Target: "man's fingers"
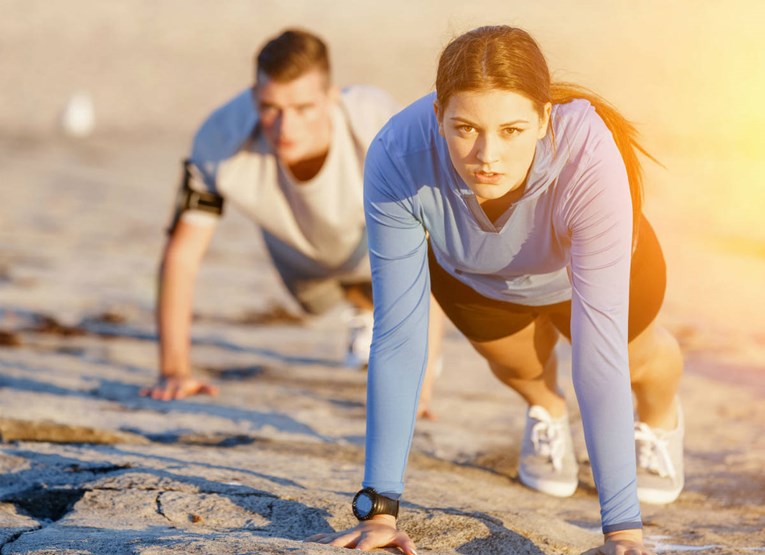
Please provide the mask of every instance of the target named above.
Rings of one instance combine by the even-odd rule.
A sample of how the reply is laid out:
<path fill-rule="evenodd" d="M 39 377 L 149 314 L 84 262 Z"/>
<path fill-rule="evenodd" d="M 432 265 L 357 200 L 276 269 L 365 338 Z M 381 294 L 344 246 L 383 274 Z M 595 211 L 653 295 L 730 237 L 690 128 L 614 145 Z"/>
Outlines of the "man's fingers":
<path fill-rule="evenodd" d="M 172 383 L 167 383 L 161 390 L 160 400 L 164 401 L 168 401 L 173 399 L 175 395 L 176 386 Z"/>
<path fill-rule="evenodd" d="M 194 385 L 188 385 L 182 382 L 178 382 L 175 386 L 173 390 L 172 397 L 173 400 L 180 400 L 186 398 L 190 394 L 194 394 L 195 389 Z"/>
<path fill-rule="evenodd" d="M 422 420 L 437 421 L 438 417 L 430 408 L 426 408 L 420 411 L 419 410 L 417 417 Z"/>
<path fill-rule="evenodd" d="M 212 396 L 216 396 L 219 391 L 218 387 L 211 384 L 202 383 L 199 388 L 198 393 Z"/>
<path fill-rule="evenodd" d="M 173 379 L 161 382 L 151 387 L 143 388 L 140 392 L 141 396 L 151 397 L 152 399 L 161 401 L 180 400 L 193 395 L 204 394 L 214 396 L 219 393 L 219 388 L 214 385 L 193 380 L 179 380 Z"/>

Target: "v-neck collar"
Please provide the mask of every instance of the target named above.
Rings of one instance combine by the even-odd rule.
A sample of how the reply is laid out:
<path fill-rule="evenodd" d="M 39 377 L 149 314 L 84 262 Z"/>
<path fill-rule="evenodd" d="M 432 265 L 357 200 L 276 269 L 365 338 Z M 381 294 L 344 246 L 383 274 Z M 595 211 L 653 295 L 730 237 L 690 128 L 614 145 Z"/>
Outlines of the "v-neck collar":
<path fill-rule="evenodd" d="M 499 234 L 503 231 L 518 205 L 538 195 L 543 187 L 541 183 L 546 179 L 551 160 L 549 134 L 537 142 L 534 157 L 526 181 L 524 193 L 505 210 L 494 222 L 489 218 L 480 205 L 475 194 L 467 185 L 457 171 L 452 162 L 445 144 L 441 150 L 446 159 L 451 190 L 461 198 L 482 231 Z M 441 140 L 446 142 L 442 136 Z"/>

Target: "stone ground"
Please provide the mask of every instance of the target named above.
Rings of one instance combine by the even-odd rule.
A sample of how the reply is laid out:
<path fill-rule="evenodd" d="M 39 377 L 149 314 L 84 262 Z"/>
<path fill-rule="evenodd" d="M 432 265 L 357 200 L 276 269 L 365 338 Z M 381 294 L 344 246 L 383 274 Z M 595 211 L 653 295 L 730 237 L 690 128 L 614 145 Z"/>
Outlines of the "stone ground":
<path fill-rule="evenodd" d="M 0 328 L 4 345 L 0 353 L 0 554 L 331 553 L 342 551 L 299 541 L 310 534 L 352 525 L 349 502 L 362 477 L 365 372 L 343 367 L 344 327 L 337 313 L 314 321 L 300 316 L 270 269 L 249 222 L 232 215 L 223 222 L 200 277 L 193 352 L 196 371 L 221 385 L 221 395 L 165 403 L 138 397 L 138 390 L 156 378 L 156 342 L 152 311 L 154 277 L 171 190 L 151 196 L 159 176 L 171 180 L 174 143 L 161 140 L 129 144 L 105 141 L 94 143 L 5 141 L 1 179 L 15 185 L 5 198 L 0 265 Z M 524 408 L 517 397 L 498 385 L 486 367 L 454 329 L 447 330 L 444 374 L 438 383 L 434 407 L 440 419 L 418 423 L 400 526 L 409 532 L 421 553 L 577 553 L 598 541 L 598 502 L 588 465 L 582 464 L 579 491 L 565 502 L 532 492 L 518 484 L 516 469 Z M 671 311 L 662 317 L 681 339 L 688 360 L 682 395 L 687 417 L 687 487 L 679 501 L 668 507 L 643 507 L 647 536 L 659 552 L 747 553 L 763 546 L 765 521 L 764 350 L 762 337 L 694 323 Z M 560 346 L 562 383 L 568 392 L 580 458 L 584 459 L 581 428 L 568 377 L 566 346 Z"/>

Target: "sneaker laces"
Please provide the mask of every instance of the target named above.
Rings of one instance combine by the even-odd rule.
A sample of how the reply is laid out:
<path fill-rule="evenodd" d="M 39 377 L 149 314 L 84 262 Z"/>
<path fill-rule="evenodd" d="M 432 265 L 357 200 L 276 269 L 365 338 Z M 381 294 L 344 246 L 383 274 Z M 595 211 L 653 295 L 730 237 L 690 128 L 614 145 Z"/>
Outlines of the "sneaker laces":
<path fill-rule="evenodd" d="M 561 471 L 563 464 L 563 459 L 566 451 L 564 437 L 562 431 L 562 427 L 554 421 L 550 420 L 548 415 L 540 413 L 531 409 L 529 416 L 538 421 L 531 427 L 531 441 L 533 445 L 535 453 L 539 456 L 549 458 L 555 471 Z"/>
<path fill-rule="evenodd" d="M 645 423 L 640 422 L 635 424 L 635 438 L 637 442 L 637 460 L 639 468 L 645 469 L 650 472 L 657 474 L 662 478 L 667 478 L 674 479 L 676 473 L 668 448 L 669 443 L 668 439 L 657 434 Z"/>

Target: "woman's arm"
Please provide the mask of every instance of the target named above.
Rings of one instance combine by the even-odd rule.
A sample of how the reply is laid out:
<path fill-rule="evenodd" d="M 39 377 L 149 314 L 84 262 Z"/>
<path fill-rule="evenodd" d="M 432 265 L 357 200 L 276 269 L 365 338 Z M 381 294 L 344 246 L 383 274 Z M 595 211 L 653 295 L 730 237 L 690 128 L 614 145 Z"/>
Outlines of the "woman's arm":
<path fill-rule="evenodd" d="M 403 490 L 403 478 L 415 423 L 418 397 L 426 367 L 430 289 L 427 259 L 427 245 L 424 228 L 415 216 L 415 199 L 405 191 L 405 182 L 379 139 L 372 144 L 365 163 L 365 211 L 373 282 L 374 314 L 375 321 L 367 384 L 367 425 L 364 487 L 371 487 L 384 496 L 398 499 Z M 398 547 L 408 555 L 415 554 L 415 546 L 406 533 L 397 530 L 395 517 L 391 515 L 378 515 L 348 530 L 329 534 L 318 534 L 306 540 L 365 550 L 387 546 Z"/>
<path fill-rule="evenodd" d="M 632 221 L 631 203 L 626 173 L 623 162 L 610 134 L 604 133 L 589 146 L 589 155 L 584 156 L 565 212 L 571 239 L 570 271 L 572 286 L 572 373 L 583 422 L 586 442 L 600 501 L 603 532 L 642 528 L 636 485 L 632 399 L 627 344 Z"/>
<path fill-rule="evenodd" d="M 368 377 L 367 402 L 366 456 L 364 486 L 373 488 L 385 496 L 397 498 L 403 490 L 403 477 L 415 422 L 418 398 L 426 365 L 428 320 L 430 292 L 425 231 L 422 224 L 415 216 L 415 198 L 404 187 L 407 181 L 399 172 L 379 139 L 371 147 L 365 163 L 365 211 L 372 271 L 375 322 Z"/>

